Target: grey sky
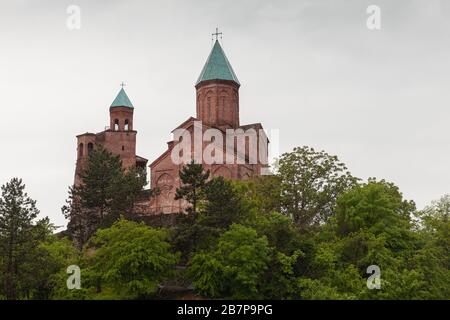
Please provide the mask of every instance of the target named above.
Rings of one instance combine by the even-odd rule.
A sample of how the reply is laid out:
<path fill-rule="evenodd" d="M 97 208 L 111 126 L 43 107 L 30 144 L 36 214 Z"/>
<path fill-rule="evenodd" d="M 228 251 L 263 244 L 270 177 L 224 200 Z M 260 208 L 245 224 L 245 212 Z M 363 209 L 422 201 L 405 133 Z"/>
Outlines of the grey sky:
<path fill-rule="evenodd" d="M 171 130 L 195 112 L 195 82 L 211 48 L 211 34 L 217 24 L 224 33 L 222 45 L 242 85 L 240 91 L 241 123 L 261 122 L 267 129 L 280 128 L 280 152 L 290 151 L 294 146 L 308 145 L 338 155 L 355 176 L 384 178 L 397 184 L 407 198 L 415 200 L 420 207 L 450 191 L 450 110 L 450 0 L 385 0 L 201 1 L 75 0 L 67 1 L 21 0 L 0 4 L 0 53 L 1 127 L 0 185 L 15 176 L 23 177 L 30 195 L 37 200 L 42 216 L 49 216 L 55 224 L 66 224 L 60 211 L 73 178 L 76 155 L 76 135 L 87 131 L 98 132 L 108 125 L 108 108 L 120 88 L 119 83 L 125 80 L 128 95 L 135 106 L 135 127 L 138 131 L 138 154 L 152 160 L 165 150 Z M 378 32 L 366 29 L 366 7 L 372 3 L 381 7 L 382 27 Z M 66 26 L 68 5 L 78 5 L 81 9 L 81 30 L 69 31 Z"/>

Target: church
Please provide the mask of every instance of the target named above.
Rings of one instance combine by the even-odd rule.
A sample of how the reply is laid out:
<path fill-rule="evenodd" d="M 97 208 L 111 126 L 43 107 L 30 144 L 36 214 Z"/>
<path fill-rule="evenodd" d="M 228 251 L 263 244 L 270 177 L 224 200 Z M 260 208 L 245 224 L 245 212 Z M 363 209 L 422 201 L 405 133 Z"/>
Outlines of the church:
<path fill-rule="evenodd" d="M 167 150 L 150 163 L 150 187 L 160 189 L 158 195 L 141 200 L 135 207 L 136 214 L 146 215 L 181 213 L 187 206 L 186 201 L 174 199 L 176 190 L 180 185 L 179 172 L 185 164 L 193 160 L 198 163 L 202 163 L 205 170 L 210 170 L 211 176 L 223 176 L 224 178 L 241 180 L 264 174 L 268 169 L 268 139 L 261 124 L 257 123 L 241 125 L 239 114 L 239 93 L 240 83 L 217 38 L 216 33 L 216 39 L 204 66 L 195 84 L 196 96 L 196 117 L 190 117 L 173 129 L 173 140 L 167 142 Z M 77 136 L 77 158 L 75 174 L 75 185 L 81 184 L 80 174 L 86 164 L 88 155 L 98 145 L 102 145 L 113 154 L 119 155 L 125 169 L 133 166 L 146 167 L 148 160 L 136 154 L 136 138 L 137 132 L 133 126 L 134 107 L 122 86 L 117 96 L 109 108 L 110 118 L 110 126 L 100 133 L 86 133 Z"/>

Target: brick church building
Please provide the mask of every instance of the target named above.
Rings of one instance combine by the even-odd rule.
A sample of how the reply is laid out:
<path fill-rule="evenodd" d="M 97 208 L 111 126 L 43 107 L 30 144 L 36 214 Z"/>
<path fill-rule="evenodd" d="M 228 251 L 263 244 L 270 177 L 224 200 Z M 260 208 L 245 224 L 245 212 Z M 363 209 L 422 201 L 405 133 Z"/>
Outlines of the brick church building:
<path fill-rule="evenodd" d="M 203 164 L 205 170 L 210 170 L 212 176 L 222 176 L 229 179 L 245 179 L 262 174 L 268 169 L 267 158 L 268 140 L 260 123 L 241 125 L 239 115 L 239 93 L 240 83 L 217 38 L 195 85 L 196 95 L 196 117 L 190 117 L 173 130 L 173 139 L 168 142 L 167 150 L 150 164 L 150 188 L 159 188 L 160 192 L 156 197 L 144 199 L 135 206 L 138 214 L 166 214 L 182 212 L 186 205 L 184 201 L 174 199 L 176 189 L 180 186 L 179 172 L 183 166 L 192 159 Z M 78 153 L 75 176 L 75 184 L 80 184 L 80 174 L 83 169 L 89 154 L 97 145 L 102 145 L 114 154 L 119 155 L 125 168 L 133 166 L 146 167 L 147 159 L 136 155 L 136 138 L 137 132 L 133 126 L 133 105 L 122 87 L 109 109 L 110 113 L 110 126 L 100 133 L 86 133 L 77 136 Z"/>

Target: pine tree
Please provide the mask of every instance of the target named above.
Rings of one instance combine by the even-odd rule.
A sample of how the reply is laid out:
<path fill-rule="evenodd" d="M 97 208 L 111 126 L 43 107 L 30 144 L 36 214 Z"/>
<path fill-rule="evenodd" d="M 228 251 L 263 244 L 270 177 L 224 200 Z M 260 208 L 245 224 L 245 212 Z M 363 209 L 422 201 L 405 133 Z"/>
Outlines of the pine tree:
<path fill-rule="evenodd" d="M 62 209 L 63 213 L 67 219 L 70 219 L 68 227 L 70 233 L 80 249 L 95 232 L 100 227 L 106 227 L 111 226 L 122 214 L 125 218 L 131 216 L 135 202 L 146 184 L 146 178 L 145 171 L 139 168 L 134 167 L 127 169 L 123 169 L 122 163 L 119 157 L 114 155 L 103 147 L 99 145 L 89 156 L 86 168 L 81 174 L 82 185 L 76 186 L 69 187 L 69 197 Z"/>
<path fill-rule="evenodd" d="M 21 268 L 26 259 L 29 254 L 29 249 L 36 245 L 35 229 L 33 223 L 39 212 L 36 206 L 36 202 L 29 197 L 25 191 L 25 187 L 21 179 L 13 178 L 12 180 L 1 187 L 2 194 L 0 198 L 0 250 L 3 257 L 3 284 L 5 295 L 7 299 L 16 299 L 19 297 L 18 288 L 18 283 L 20 279 Z"/>
<path fill-rule="evenodd" d="M 114 156 L 104 148 L 99 146 L 89 156 L 87 168 L 82 172 L 81 177 L 83 184 L 75 189 L 76 193 L 80 199 L 83 207 L 88 208 L 96 208 L 101 219 L 103 219 L 109 208 L 114 197 L 117 193 L 119 188 L 123 173 L 121 160 L 118 156 Z"/>
<path fill-rule="evenodd" d="M 205 226 L 216 229 L 226 229 L 234 222 L 238 223 L 240 218 L 242 218 L 247 208 L 245 207 L 243 199 L 234 187 L 231 181 L 220 176 L 212 178 L 204 187 L 205 201 L 204 210 L 202 210 L 202 219 L 201 223 Z"/>
<path fill-rule="evenodd" d="M 182 184 L 182 186 L 176 190 L 175 200 L 184 199 L 192 205 L 186 210 L 188 214 L 189 213 L 197 213 L 197 206 L 199 202 L 203 197 L 202 192 L 210 175 L 210 170 L 204 172 L 202 165 L 195 163 L 192 159 L 191 163 L 190 163 L 183 167 L 179 174 Z"/>

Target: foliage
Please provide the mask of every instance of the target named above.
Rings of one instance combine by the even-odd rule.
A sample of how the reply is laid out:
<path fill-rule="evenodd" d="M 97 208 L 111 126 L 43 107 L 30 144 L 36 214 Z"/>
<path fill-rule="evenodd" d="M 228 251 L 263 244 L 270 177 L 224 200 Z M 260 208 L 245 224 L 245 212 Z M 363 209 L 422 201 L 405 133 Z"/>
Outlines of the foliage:
<path fill-rule="evenodd" d="M 236 191 L 241 194 L 243 199 L 249 203 L 258 213 L 267 214 L 274 212 L 280 212 L 281 208 L 281 180 L 279 176 L 275 175 L 266 175 L 262 176 L 257 176 L 246 180 L 234 182 Z"/>
<path fill-rule="evenodd" d="M 59 238 L 53 235 L 46 240 L 40 243 L 37 249 L 38 253 L 30 266 L 36 270 L 32 281 L 27 282 L 31 283 L 30 290 L 34 299 L 48 299 L 57 297 L 57 290 L 63 289 L 67 290 L 66 282 L 67 278 L 66 268 L 71 265 L 75 265 L 79 264 L 79 256 L 78 252 L 69 239 L 65 238 Z"/>
<path fill-rule="evenodd" d="M 424 284 L 423 293 L 423 297 L 427 299 L 448 299 L 450 296 L 450 221 L 449 217 L 450 213 L 450 195 L 444 195 L 441 199 L 434 201 L 422 211 L 417 213 L 421 226 L 417 232 L 422 242 L 420 249 L 415 252 L 411 262 L 413 268 L 422 270 Z"/>
<path fill-rule="evenodd" d="M 170 246 L 167 240 L 167 232 L 150 228 L 143 224 L 119 219 L 111 228 L 99 230 L 88 246 L 87 250 L 94 250 L 91 257 L 86 260 L 94 280 L 92 284 L 97 287 L 99 292 L 105 292 L 104 288 L 108 289 L 120 298 L 144 298 L 149 296 L 157 290 L 158 283 L 170 274 L 171 268 L 177 261 L 177 256 L 170 252 Z"/>
<path fill-rule="evenodd" d="M 225 179 L 222 177 L 215 177 L 206 184 L 204 189 L 205 199 L 205 203 L 200 216 L 203 224 L 213 228 L 224 229 L 231 225 L 234 222 L 239 221 L 245 213 L 246 207 L 240 195 L 230 181 Z"/>
<path fill-rule="evenodd" d="M 190 271 L 195 286 L 198 291 L 210 297 L 223 297 L 235 299 L 244 299 L 261 298 L 258 292 L 259 279 L 268 267 L 270 249 L 266 237 L 258 237 L 256 230 L 239 225 L 234 225 L 219 238 L 216 250 L 209 253 L 200 253 L 195 255 L 192 260 Z"/>
<path fill-rule="evenodd" d="M 180 213 L 175 227 L 155 229 L 145 225 L 117 218 L 122 212 L 125 219 L 141 187 L 137 172 L 132 169 L 125 171 L 105 154 L 97 156 L 114 170 L 120 168 L 120 186 L 111 186 L 111 193 L 104 202 L 94 198 L 95 206 L 104 206 L 105 219 L 95 225 L 91 238 L 82 251 L 77 250 L 69 240 L 59 235 L 52 235 L 54 229 L 47 218 L 34 222 L 38 212 L 34 201 L 27 196 L 19 178 L 3 186 L 0 201 L 0 283 L 0 298 L 33 299 L 137 299 L 158 298 L 158 286 L 175 282 L 174 264 L 182 264 L 182 281 L 186 286 L 192 283 L 196 293 L 206 298 L 227 299 L 448 299 L 450 295 L 450 196 L 445 196 L 420 211 L 416 210 L 414 202 L 405 200 L 397 185 L 382 180 L 370 179 L 363 184 L 352 176 L 336 157 L 304 147 L 282 156 L 276 176 L 252 178 L 246 181 L 232 181 L 219 177 L 210 178 L 200 165 L 191 163 L 181 171 L 182 187 L 177 190 L 177 197 L 191 204 L 186 213 Z M 79 265 L 82 271 L 82 289 L 70 291 L 66 285 L 68 265 Z M 368 289 L 368 266 L 379 266 L 381 289 Z M 82 201 L 83 206 L 91 205 L 88 194 L 83 201 L 75 191 L 70 201 L 74 211 Z M 90 188 L 102 187 L 101 177 L 94 178 L 103 168 L 91 176 Z M 98 217 L 99 207 L 92 207 L 93 217 Z"/>
<path fill-rule="evenodd" d="M 36 201 L 30 198 L 25 191 L 25 186 L 21 179 L 13 178 L 12 180 L 1 187 L 0 208 L 0 243 L 1 267 L 3 275 L 2 279 L 2 287 L 4 290 L 4 296 L 8 299 L 16 299 L 22 297 L 29 297 L 29 283 L 32 281 L 34 272 L 33 268 L 28 268 L 36 254 L 36 245 L 42 240 L 51 232 L 52 227 L 47 218 L 34 223 L 39 212 L 36 206 Z"/>
<path fill-rule="evenodd" d="M 277 174 L 281 181 L 280 192 L 281 211 L 292 218 L 295 224 L 304 229 L 325 222 L 333 215 L 335 203 L 337 198 L 343 191 L 356 184 L 357 179 L 352 176 L 344 164 L 340 162 L 336 156 L 332 156 L 322 151 L 320 153 L 309 147 L 296 148 L 290 153 L 284 153 L 280 158 L 278 163 Z"/>
<path fill-rule="evenodd" d="M 197 204 L 203 197 L 202 191 L 204 186 L 205 186 L 210 174 L 210 170 L 204 172 L 202 165 L 195 163 L 193 159 L 192 161 L 181 169 L 179 174 L 182 185 L 176 191 L 175 200 L 183 199 L 187 201 L 190 205 L 185 212 L 189 213 L 197 213 Z"/>
<path fill-rule="evenodd" d="M 132 213 L 133 207 L 137 199 L 146 183 L 146 175 L 144 169 L 133 167 L 125 170 L 119 157 L 114 155 L 101 146 L 97 146 L 90 154 L 85 167 L 80 176 L 82 183 L 69 188 L 69 197 L 66 205 L 61 209 L 66 218 L 70 220 L 68 227 L 70 234 L 78 243 L 80 249 L 98 228 L 111 226 L 120 216 L 130 217 Z"/>
<path fill-rule="evenodd" d="M 221 177 L 215 177 L 203 185 L 201 190 L 202 198 L 202 203 L 199 207 L 197 212 L 191 212 L 178 218 L 178 222 L 173 231 L 172 242 L 176 250 L 182 252 L 184 260 L 189 256 L 187 254 L 210 248 L 223 231 L 225 231 L 232 223 L 240 221 L 246 213 L 246 205 L 239 193 L 236 189 L 232 182 Z"/>
<path fill-rule="evenodd" d="M 383 181 L 378 182 L 370 178 L 369 183 L 356 186 L 350 191 L 343 194 L 337 201 L 336 215 L 337 233 L 340 235 L 347 235 L 360 230 L 369 230 L 371 234 L 378 235 L 383 234 L 389 246 L 393 249 L 407 248 L 410 243 L 411 217 L 415 210 L 415 204 L 411 201 L 405 201 L 398 189 L 394 184 Z"/>
<path fill-rule="evenodd" d="M 432 249 L 428 247 L 423 234 L 415 232 L 411 218 L 415 211 L 414 202 L 404 200 L 397 187 L 391 183 L 370 179 L 367 183 L 356 186 L 344 193 L 338 198 L 335 217 L 315 236 L 318 241 L 312 262 L 312 268 L 319 271 L 303 274 L 298 281 L 301 299 L 439 299 L 448 298 L 448 269 L 445 269 L 443 252 L 437 253 L 436 246 Z M 381 271 L 381 290 L 371 290 L 366 287 L 367 267 L 373 265 L 379 266 Z"/>

